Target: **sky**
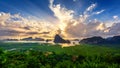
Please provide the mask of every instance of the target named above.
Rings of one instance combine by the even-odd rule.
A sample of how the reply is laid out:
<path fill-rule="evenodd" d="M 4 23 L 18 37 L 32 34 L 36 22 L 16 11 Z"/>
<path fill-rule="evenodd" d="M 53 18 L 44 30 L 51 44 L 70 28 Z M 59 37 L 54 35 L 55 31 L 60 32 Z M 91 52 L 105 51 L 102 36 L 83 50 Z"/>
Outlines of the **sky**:
<path fill-rule="evenodd" d="M 119 21 L 120 13 L 120 0 L 0 0 L 0 39 L 12 38 L 16 38 L 18 39 L 26 37 L 36 37 L 53 38 L 55 34 L 59 34 L 64 37 L 67 38 L 81 38 L 95 36 L 100 36 L 105 37 L 117 35 L 120 35 L 120 30 L 119 32 L 120 26 L 120 19 Z"/>
<path fill-rule="evenodd" d="M 14 14 L 20 13 L 22 15 L 26 17 L 27 16 L 31 16 L 29 15 L 35 16 L 39 18 L 45 18 L 49 16 L 53 16 L 53 14 L 49 7 L 49 0 L 0 0 L 0 12 L 4 12 Z M 93 17 L 95 18 L 99 18 L 101 20 L 106 20 L 106 19 L 108 20 L 112 18 L 112 16 L 116 15 L 119 16 L 120 16 L 119 11 L 120 13 L 119 7 L 120 9 L 120 1 L 118 0 L 55 0 L 54 3 L 57 4 L 61 4 L 62 6 L 68 8 L 66 9 L 71 9 L 75 11 L 76 12 L 75 14 L 76 16 L 83 13 L 83 12 L 86 8 L 92 4 L 97 4 L 97 7 L 92 11 L 97 11 L 102 9 L 106 11 L 102 14 L 95 16 Z M 106 18 L 103 18 L 104 17 Z"/>

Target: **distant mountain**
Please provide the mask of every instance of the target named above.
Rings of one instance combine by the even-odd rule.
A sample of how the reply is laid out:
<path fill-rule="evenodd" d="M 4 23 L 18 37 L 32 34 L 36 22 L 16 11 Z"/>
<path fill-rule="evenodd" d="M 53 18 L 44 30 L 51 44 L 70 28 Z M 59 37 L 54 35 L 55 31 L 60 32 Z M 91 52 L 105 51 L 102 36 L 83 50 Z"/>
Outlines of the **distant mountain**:
<path fill-rule="evenodd" d="M 29 38 L 24 38 L 20 40 L 27 41 L 44 41 L 44 39 L 40 38 L 34 38 L 34 39 L 31 37 L 27 37 Z"/>
<path fill-rule="evenodd" d="M 98 44 L 105 43 L 105 39 L 101 38 L 103 37 L 97 36 L 99 37 L 96 36 L 94 37 L 83 39 L 79 42 L 81 43 L 92 44 Z"/>
<path fill-rule="evenodd" d="M 5 40 L 0 40 L 3 41 L 18 41 L 18 39 L 3 39 Z"/>
<path fill-rule="evenodd" d="M 120 36 L 114 36 L 112 37 L 108 39 L 109 38 L 106 39 L 108 43 L 109 42 L 111 44 L 120 44 Z"/>
<path fill-rule="evenodd" d="M 54 43 L 70 43 L 70 41 L 69 40 L 65 40 L 60 36 L 57 34 L 56 34 L 54 39 Z"/>
<path fill-rule="evenodd" d="M 1 41 L 46 41 L 42 38 L 37 38 L 27 37 L 29 38 L 25 38 L 18 40 L 20 39 L 6 39 L 0 40 Z"/>
<path fill-rule="evenodd" d="M 78 43 L 89 44 L 120 44 L 120 36 L 117 36 L 109 37 L 105 39 L 99 36 L 98 37 L 94 37 L 83 39 Z"/>

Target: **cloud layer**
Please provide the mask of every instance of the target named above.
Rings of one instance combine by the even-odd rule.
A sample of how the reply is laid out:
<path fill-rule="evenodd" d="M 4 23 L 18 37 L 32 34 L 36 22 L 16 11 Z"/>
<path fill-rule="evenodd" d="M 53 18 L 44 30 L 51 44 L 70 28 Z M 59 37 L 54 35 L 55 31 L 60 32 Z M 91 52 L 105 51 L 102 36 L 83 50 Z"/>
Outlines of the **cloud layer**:
<path fill-rule="evenodd" d="M 30 18 L 30 19 L 22 17 L 18 14 L 12 15 L 10 13 L 6 13 L 2 12 L 0 14 L 0 39 L 7 38 L 19 38 L 33 36 L 33 37 L 36 36 L 43 36 L 44 34 L 44 36 L 50 33 L 48 32 L 51 31 L 52 29 L 56 29 L 54 28 L 53 27 L 52 23 L 46 22 L 48 21 L 35 20 Z"/>
<path fill-rule="evenodd" d="M 11 38 L 22 38 L 31 36 L 34 37 L 45 37 L 47 38 L 54 37 L 55 34 L 58 33 L 62 35 L 63 37 L 70 38 L 82 38 L 94 36 L 100 36 L 104 37 L 116 35 L 120 35 L 120 30 L 119 32 L 120 27 L 119 18 L 117 15 L 113 16 L 113 21 L 107 22 L 102 22 L 96 19 L 92 20 L 89 20 L 90 17 L 96 15 L 103 13 L 106 10 L 101 9 L 100 11 L 93 12 L 93 11 L 97 6 L 97 4 L 92 4 L 87 8 L 86 9 L 77 19 L 75 16 L 75 11 L 73 10 L 68 9 L 64 7 L 61 7 L 61 4 L 54 4 L 54 0 L 50 0 L 50 2 L 49 7 L 54 14 L 54 15 L 57 19 L 56 23 L 53 23 L 49 21 L 45 20 L 40 20 L 29 18 L 25 18 L 17 14 L 12 15 L 9 13 L 0 12 L 0 39 Z M 112 23 L 112 25 L 108 26 L 106 26 L 110 23 Z"/>
<path fill-rule="evenodd" d="M 105 10 L 102 9 L 102 10 L 95 12 L 93 12 L 94 8 L 95 10 L 96 4 L 92 4 L 87 8 L 86 9 L 81 16 L 80 14 L 79 17 L 80 18 L 75 18 L 74 15 L 74 11 L 72 10 L 68 10 L 67 8 L 63 7 L 62 8 L 60 4 L 55 5 L 53 4 L 54 0 L 50 0 L 50 6 L 49 6 L 50 8 L 53 12 L 55 17 L 58 18 L 58 19 L 60 23 L 60 27 L 59 27 L 63 32 L 64 36 L 69 37 L 74 37 L 78 38 L 83 37 L 100 36 L 107 37 L 105 36 L 119 35 L 120 33 L 118 29 L 120 28 L 120 23 L 114 23 L 114 20 L 113 22 L 114 24 L 112 26 L 108 27 L 105 25 L 108 23 L 104 22 L 104 23 L 97 20 L 96 19 L 92 21 L 88 21 L 88 17 L 89 18 L 94 15 L 97 15 L 104 12 Z M 117 16 L 113 16 L 114 19 L 118 18 Z"/>

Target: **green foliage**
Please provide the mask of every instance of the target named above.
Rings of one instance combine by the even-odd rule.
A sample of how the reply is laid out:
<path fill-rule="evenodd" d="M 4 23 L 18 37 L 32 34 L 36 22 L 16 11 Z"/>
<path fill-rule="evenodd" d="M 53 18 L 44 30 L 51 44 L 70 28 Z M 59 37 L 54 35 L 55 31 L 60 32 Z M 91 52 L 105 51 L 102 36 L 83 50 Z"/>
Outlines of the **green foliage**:
<path fill-rule="evenodd" d="M 2 49 L 0 49 L 0 68 L 120 68 L 120 49 L 118 48 L 98 46 L 84 45 L 80 45 L 72 47 L 62 48 L 59 46 L 48 46 L 51 44 L 27 44 L 19 43 L 21 44 L 11 43 L 9 44 L 7 43 L 0 45 Z M 16 50 L 10 50 L 10 48 L 16 48 Z M 9 46 L 8 48 L 6 47 Z"/>

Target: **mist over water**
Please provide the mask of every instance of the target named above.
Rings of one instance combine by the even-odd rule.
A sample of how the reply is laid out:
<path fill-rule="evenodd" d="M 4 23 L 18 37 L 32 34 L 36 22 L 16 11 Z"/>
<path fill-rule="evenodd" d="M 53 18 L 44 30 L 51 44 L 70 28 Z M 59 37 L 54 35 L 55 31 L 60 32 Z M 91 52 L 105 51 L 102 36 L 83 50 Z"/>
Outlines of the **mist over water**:
<path fill-rule="evenodd" d="M 75 46 L 75 45 L 79 44 L 79 41 L 70 41 L 70 43 L 55 43 L 52 41 L 46 41 L 48 42 L 44 41 L 2 41 L 5 43 L 34 43 L 45 44 L 43 43 L 54 44 L 52 45 L 56 44 L 61 45 L 63 47 Z"/>

